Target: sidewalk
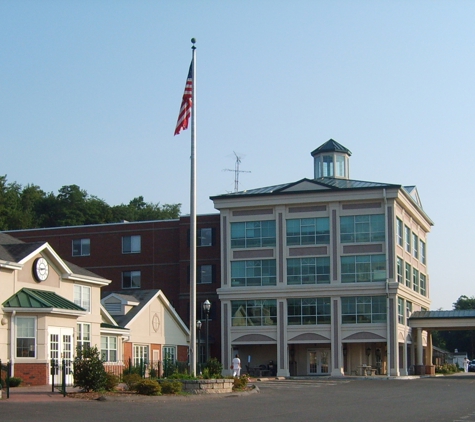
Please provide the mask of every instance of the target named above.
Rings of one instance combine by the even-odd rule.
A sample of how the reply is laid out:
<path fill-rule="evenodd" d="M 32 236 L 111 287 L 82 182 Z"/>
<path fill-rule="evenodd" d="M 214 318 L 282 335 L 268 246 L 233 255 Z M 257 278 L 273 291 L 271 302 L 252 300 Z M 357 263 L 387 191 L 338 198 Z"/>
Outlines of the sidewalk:
<path fill-rule="evenodd" d="M 58 392 L 57 390 L 54 392 L 51 391 L 51 385 L 40 386 L 21 387 L 10 388 L 10 396 L 7 400 L 7 393 L 5 389 L 3 389 L 2 394 L 2 398 L 0 401 L 1 403 L 12 402 L 41 402 L 64 401 L 75 400 L 68 397 L 63 397 L 62 393 Z M 71 393 L 74 389 L 68 387 L 67 391 Z"/>

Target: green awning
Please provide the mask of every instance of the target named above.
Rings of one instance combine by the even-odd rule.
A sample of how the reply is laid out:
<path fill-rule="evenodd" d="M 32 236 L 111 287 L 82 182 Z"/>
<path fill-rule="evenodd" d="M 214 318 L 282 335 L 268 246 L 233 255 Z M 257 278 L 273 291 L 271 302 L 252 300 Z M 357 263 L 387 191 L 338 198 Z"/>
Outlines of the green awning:
<path fill-rule="evenodd" d="M 40 290 L 25 288 L 23 288 L 8 299 L 1 305 L 5 308 L 42 309 L 49 309 L 53 308 L 58 309 L 76 311 L 86 311 L 85 309 L 51 291 Z"/>

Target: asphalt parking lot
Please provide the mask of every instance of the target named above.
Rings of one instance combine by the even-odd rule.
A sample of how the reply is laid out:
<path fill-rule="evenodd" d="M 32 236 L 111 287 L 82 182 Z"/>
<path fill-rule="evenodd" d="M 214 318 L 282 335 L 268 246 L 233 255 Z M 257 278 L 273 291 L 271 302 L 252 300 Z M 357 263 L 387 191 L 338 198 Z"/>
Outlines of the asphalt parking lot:
<path fill-rule="evenodd" d="M 71 399 L 35 402 L 20 402 L 1 400 L 0 405 L 2 421 L 6 421 L 71 422 L 87 420 L 93 422 L 112 421 L 116 422 L 141 420 L 193 422 L 200 420 L 208 422 L 260 420 L 265 422 L 296 421 L 350 421 L 355 422 L 390 421 L 475 421 L 475 373 L 468 373 L 455 376 L 390 380 L 321 378 L 310 380 L 270 380 L 256 383 L 259 392 L 237 395 L 232 394 L 182 397 L 160 397 L 134 401 L 86 401 L 78 399 Z"/>

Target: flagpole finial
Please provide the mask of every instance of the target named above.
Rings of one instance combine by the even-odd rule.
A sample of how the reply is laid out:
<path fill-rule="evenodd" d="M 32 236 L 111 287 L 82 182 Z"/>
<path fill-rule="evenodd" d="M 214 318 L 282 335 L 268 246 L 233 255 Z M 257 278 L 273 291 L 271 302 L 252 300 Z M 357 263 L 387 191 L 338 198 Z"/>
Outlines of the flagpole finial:
<path fill-rule="evenodd" d="M 192 38 L 191 41 L 192 44 L 195 44 L 196 43 L 196 39 L 194 38 Z"/>

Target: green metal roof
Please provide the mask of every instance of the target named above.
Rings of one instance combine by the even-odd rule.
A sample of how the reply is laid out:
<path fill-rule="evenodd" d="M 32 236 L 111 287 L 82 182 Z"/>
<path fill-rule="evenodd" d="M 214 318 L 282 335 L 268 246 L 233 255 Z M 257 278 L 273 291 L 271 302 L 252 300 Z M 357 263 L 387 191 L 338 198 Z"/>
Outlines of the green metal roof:
<path fill-rule="evenodd" d="M 332 139 L 330 139 L 319 147 L 313 151 L 311 153 L 312 157 L 320 153 L 327 152 L 340 152 L 345 153 L 349 156 L 351 156 L 351 151 L 342 145 Z"/>
<path fill-rule="evenodd" d="M 3 305 L 6 308 L 44 309 L 51 308 L 78 311 L 86 311 L 85 309 L 51 291 L 40 290 L 25 288 L 23 288 L 4 302 Z"/>
<path fill-rule="evenodd" d="M 446 311 L 439 310 L 435 311 L 418 311 L 411 313 L 410 319 L 443 319 L 464 318 L 475 318 L 475 310 L 454 310 Z"/>

